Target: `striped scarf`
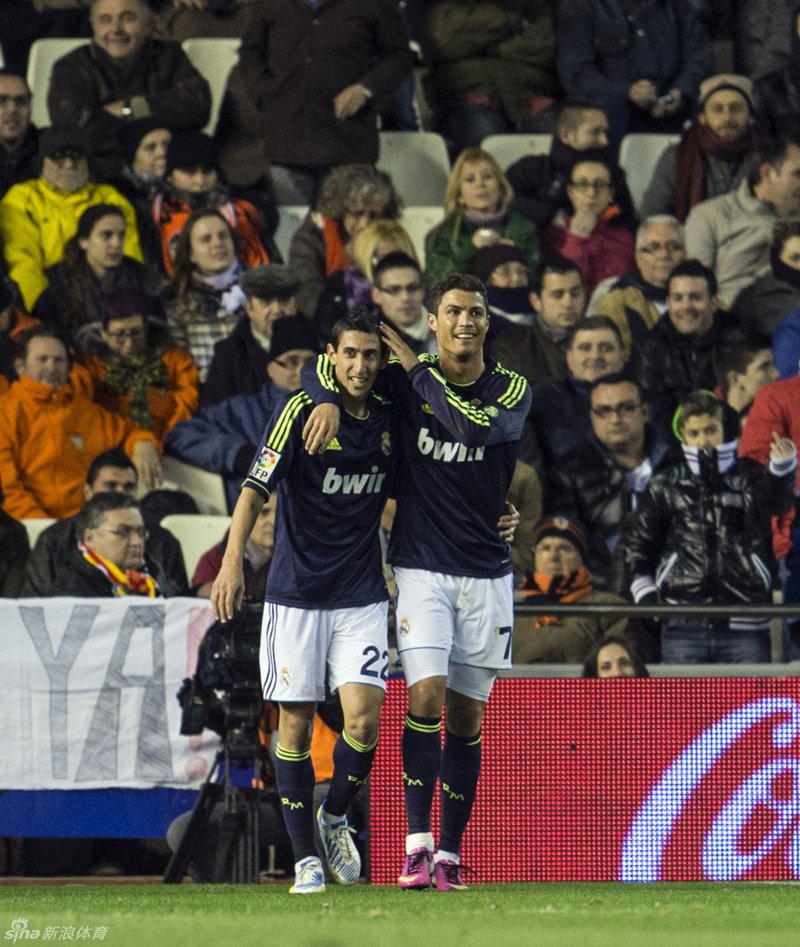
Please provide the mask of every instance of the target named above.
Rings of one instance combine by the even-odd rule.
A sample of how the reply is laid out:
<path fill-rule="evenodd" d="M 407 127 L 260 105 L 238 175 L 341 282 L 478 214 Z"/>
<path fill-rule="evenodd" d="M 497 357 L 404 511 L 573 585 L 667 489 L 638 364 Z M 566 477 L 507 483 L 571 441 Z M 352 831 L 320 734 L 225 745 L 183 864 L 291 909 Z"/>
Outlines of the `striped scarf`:
<path fill-rule="evenodd" d="M 567 576 L 552 576 L 529 572 L 525 576 L 521 586 L 525 600 L 531 604 L 542 602 L 554 604 L 566 604 L 576 601 L 593 591 L 590 571 L 586 567 L 581 568 Z M 537 615 L 536 628 L 560 623 L 558 616 Z"/>
<path fill-rule="evenodd" d="M 112 562 L 99 555 L 80 540 L 78 547 L 86 561 L 103 573 L 112 585 L 114 595 L 118 597 L 130 595 L 140 595 L 152 598 L 157 596 L 157 584 L 154 578 L 145 571 L 132 571 L 123 572 Z"/>

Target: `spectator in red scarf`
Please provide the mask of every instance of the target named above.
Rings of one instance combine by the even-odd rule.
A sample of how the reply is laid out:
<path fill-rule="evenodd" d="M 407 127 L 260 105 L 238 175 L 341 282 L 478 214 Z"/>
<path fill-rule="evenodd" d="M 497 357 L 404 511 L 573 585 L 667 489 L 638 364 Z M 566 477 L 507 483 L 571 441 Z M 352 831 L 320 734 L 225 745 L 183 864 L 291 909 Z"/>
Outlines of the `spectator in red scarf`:
<path fill-rule="evenodd" d="M 593 590 L 591 572 L 583 565 L 589 548 L 583 525 L 562 515 L 551 515 L 540 522 L 534 533 L 535 570 L 526 574 L 521 585 L 525 604 L 625 604 L 623 599 L 611 593 Z M 627 621 L 608 614 L 556 616 L 541 614 L 534 616 L 520 616 L 515 619 L 513 638 L 513 663 L 583 663 L 596 641 L 607 634 L 625 634 Z"/>
<path fill-rule="evenodd" d="M 748 163 L 761 139 L 754 128 L 753 84 L 746 77 L 733 74 L 720 74 L 706 79 L 700 86 L 700 112 L 698 118 L 684 133 L 680 142 L 667 148 L 659 159 L 640 209 L 642 218 L 660 214 L 673 214 L 684 223 L 691 207 L 703 200 L 729 192 L 740 183 Z"/>

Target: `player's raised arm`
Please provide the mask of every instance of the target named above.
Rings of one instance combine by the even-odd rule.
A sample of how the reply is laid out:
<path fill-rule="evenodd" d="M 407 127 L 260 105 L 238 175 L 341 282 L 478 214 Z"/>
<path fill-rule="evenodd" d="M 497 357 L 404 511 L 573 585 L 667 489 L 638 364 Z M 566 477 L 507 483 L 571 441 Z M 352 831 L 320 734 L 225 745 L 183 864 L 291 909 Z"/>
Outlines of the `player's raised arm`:
<path fill-rule="evenodd" d="M 232 619 L 235 611 L 239 609 L 243 599 L 245 586 L 243 568 L 243 559 L 245 546 L 265 501 L 265 496 L 251 488 L 244 486 L 238 499 L 234 510 L 225 553 L 220 570 L 213 584 L 211 592 L 211 601 L 215 618 L 223 623 Z"/>
<path fill-rule="evenodd" d="M 301 371 L 301 385 L 315 405 L 303 429 L 302 435 L 308 454 L 323 453 L 336 435 L 340 425 L 341 399 L 334 375 L 333 367 L 327 354 L 320 354 L 318 358 L 306 364 Z"/>

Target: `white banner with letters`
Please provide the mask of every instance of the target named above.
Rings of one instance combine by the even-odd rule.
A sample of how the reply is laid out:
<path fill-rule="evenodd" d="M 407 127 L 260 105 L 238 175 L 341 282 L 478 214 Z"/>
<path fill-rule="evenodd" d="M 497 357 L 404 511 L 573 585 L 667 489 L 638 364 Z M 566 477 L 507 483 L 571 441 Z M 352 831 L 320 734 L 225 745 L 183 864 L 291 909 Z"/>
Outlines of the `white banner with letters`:
<path fill-rule="evenodd" d="M 66 598 L 0 600 L 0 667 L 2 671 L 0 703 L 3 737 L 0 746 L 0 788 L 17 790 L 175 787 L 191 789 L 207 774 L 218 745 L 216 735 L 206 730 L 201 737 L 180 736 L 181 709 L 175 696 L 184 678 L 193 675 L 200 641 L 213 620 L 208 600 L 183 598 L 154 600 L 129 597 L 120 599 Z"/>

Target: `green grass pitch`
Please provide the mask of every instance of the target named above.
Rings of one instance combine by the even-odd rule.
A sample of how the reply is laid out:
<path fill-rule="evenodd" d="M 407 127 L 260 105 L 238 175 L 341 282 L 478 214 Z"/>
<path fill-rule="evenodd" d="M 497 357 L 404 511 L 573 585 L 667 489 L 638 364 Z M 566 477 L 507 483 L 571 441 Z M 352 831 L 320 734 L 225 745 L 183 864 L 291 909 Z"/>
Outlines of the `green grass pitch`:
<path fill-rule="evenodd" d="M 99 944 L 116 947 L 390 947 L 507 947 L 532 944 L 541 947 L 745 947 L 800 946 L 800 887 L 793 884 L 738 883 L 726 884 L 689 883 L 640 885 L 601 884 L 476 885 L 464 894 L 414 893 L 362 885 L 346 888 L 332 886 L 322 895 L 290 896 L 286 886 L 83 886 L 6 888 L 0 889 L 0 943 L 28 945 L 32 938 L 13 937 L 12 922 L 24 917 L 27 931 L 40 933 L 37 942 Z M 72 927 L 72 937 L 62 937 L 63 929 Z"/>

